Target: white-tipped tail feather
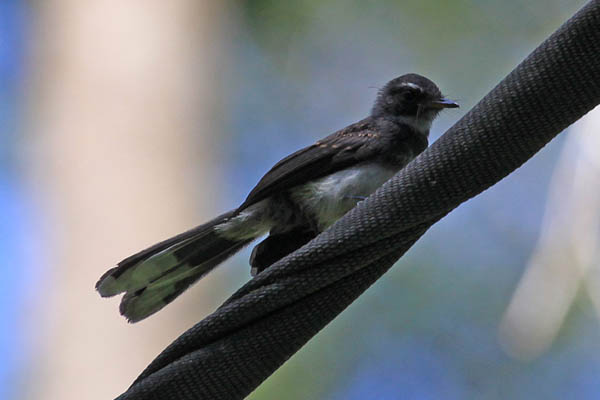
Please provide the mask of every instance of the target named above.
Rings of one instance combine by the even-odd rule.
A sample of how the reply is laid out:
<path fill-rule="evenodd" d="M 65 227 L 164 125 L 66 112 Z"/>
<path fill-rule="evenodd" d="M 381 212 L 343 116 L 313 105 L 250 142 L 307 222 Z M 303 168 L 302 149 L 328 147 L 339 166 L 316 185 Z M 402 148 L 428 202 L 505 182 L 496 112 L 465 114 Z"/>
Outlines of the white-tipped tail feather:
<path fill-rule="evenodd" d="M 214 228 L 236 218 L 237 214 L 233 211 L 222 215 L 203 225 L 164 241 L 123 260 L 115 267 L 105 273 L 96 284 L 96 288 L 103 297 L 125 293 L 120 306 L 121 313 L 131 322 L 137 322 L 158 311 L 173 300 L 191 285 L 209 272 L 215 267 L 241 249 L 255 237 L 245 235 L 236 239 L 234 235 L 224 235 L 224 229 L 218 230 Z M 236 225 L 236 229 L 244 228 Z"/>

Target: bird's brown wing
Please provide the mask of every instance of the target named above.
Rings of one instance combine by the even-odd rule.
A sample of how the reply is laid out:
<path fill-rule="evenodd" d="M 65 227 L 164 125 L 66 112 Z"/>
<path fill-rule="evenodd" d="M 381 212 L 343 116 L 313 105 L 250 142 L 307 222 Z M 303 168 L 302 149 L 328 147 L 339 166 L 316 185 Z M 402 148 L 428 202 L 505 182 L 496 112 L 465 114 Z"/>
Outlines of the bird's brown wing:
<path fill-rule="evenodd" d="M 378 134 L 368 118 L 349 126 L 311 145 L 292 154 L 278 162 L 271 170 L 267 172 L 250 193 L 245 201 L 237 210 L 241 210 L 273 195 L 296 186 L 322 177 L 351 166 L 375 158 L 381 151 L 382 144 Z"/>

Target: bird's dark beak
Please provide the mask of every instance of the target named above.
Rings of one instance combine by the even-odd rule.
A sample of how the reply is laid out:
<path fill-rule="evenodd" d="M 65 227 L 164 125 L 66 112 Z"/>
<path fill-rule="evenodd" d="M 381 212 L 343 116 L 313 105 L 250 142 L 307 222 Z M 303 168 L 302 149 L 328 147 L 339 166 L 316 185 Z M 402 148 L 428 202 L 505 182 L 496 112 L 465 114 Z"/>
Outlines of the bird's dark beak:
<path fill-rule="evenodd" d="M 436 109 L 451 108 L 458 108 L 459 104 L 451 100 L 444 98 L 440 98 L 442 99 L 435 100 L 428 103 L 426 107 Z"/>

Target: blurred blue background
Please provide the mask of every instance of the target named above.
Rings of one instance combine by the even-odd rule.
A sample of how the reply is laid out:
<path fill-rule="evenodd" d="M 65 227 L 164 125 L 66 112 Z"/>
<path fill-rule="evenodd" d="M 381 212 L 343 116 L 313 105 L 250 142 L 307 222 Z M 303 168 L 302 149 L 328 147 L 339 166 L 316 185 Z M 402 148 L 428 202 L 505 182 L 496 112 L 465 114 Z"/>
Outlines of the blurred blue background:
<path fill-rule="evenodd" d="M 446 112 L 435 122 L 430 138 L 432 143 L 553 31 L 586 2 L 551 0 L 422 2 L 418 1 L 241 1 L 231 0 L 208 10 L 216 27 L 212 35 L 194 27 L 183 48 L 189 52 L 205 40 L 216 59 L 197 53 L 193 71 L 176 69 L 170 50 L 160 56 L 160 74 L 178 73 L 194 89 L 196 78 L 212 81 L 214 92 L 197 90 L 212 101 L 209 130 L 205 118 L 182 105 L 181 119 L 188 118 L 191 152 L 212 154 L 210 169 L 220 178 L 197 191 L 193 204 L 210 203 L 209 212 L 220 212 L 237 206 L 266 170 L 283 156 L 367 115 L 380 85 L 403 73 L 416 72 L 432 78 L 447 96 L 460 102 L 462 108 Z M 507 179 L 463 205 L 434 226 L 395 267 L 252 394 L 252 399 L 403 399 L 598 398 L 600 391 L 600 332 L 594 308 L 584 292 L 577 295 L 554 343 L 542 353 L 526 360 L 508 355 L 498 340 L 499 324 L 539 237 L 548 189 L 564 140 L 562 135 Z M 47 50 L 47 36 L 61 29 L 50 7 L 14 0 L 0 2 L 0 236 L 0 249 L 4 262 L 0 291 L 0 382 L 0 399 L 40 398 L 52 374 L 40 373 L 44 352 L 59 349 L 65 360 L 45 362 L 57 372 L 72 353 L 52 344 L 61 323 L 48 323 L 49 330 L 36 330 L 36 315 L 77 314 L 70 301 L 58 314 L 47 311 L 46 291 L 70 290 L 59 286 L 68 270 L 57 270 L 48 254 L 58 252 L 45 235 L 69 235 L 70 229 L 49 229 L 47 220 L 69 225 L 53 210 L 58 197 L 31 199 L 39 182 L 33 165 L 51 138 L 36 120 L 38 112 L 52 113 L 51 100 L 38 99 L 36 89 L 48 90 L 44 80 L 55 82 L 77 75 L 78 62 L 56 79 L 44 61 L 68 51 L 68 44 Z M 248 278 L 247 252 L 230 263 L 204 291 L 207 313 Z M 192 322 L 205 315 L 188 305 L 189 319 L 150 347 L 150 358 Z M 85 312 L 71 331 L 111 313 L 118 319 L 115 304 L 94 299 L 107 314 Z M 205 23 L 194 15 L 202 10 L 189 6 L 179 15 L 165 4 L 179 25 L 192 26 Z M 111 253 L 90 274 L 90 280 L 139 244 Z M 136 26 L 126 19 L 143 19 L 132 5 L 117 35 L 131 35 Z M 103 217 L 113 212 L 102 199 L 76 219 L 95 214 Z M 85 340 L 101 346 L 111 333 L 90 329 Z M 156 78 L 133 71 L 127 80 L 150 86 Z M 129 59 L 118 52 L 118 41 L 109 42 L 114 60 Z M 144 366 L 142 361 L 123 374 L 130 381 Z M 121 363 L 115 359 L 89 369 L 114 369 Z M 74 283 L 93 295 L 93 280 Z M 95 52 L 94 37 L 82 38 L 88 52 Z M 157 168 L 170 162 L 151 153 Z M 160 31 L 161 18 L 155 18 L 147 26 Z M 207 79 L 203 64 L 217 65 Z M 122 142 L 111 142 L 105 146 L 117 152 Z M 203 169 L 192 160 L 190 176 Z M 207 105 L 192 94 L 194 108 Z M 120 72 L 108 68 L 95 70 L 96 74 Z M 185 217 L 182 227 L 200 223 Z M 102 387 L 107 383 L 93 377 L 88 380 Z M 153 112 L 140 112 L 140 118 L 153 118 Z M 55 186 L 50 190 L 70 190 L 73 186 Z M 167 199 L 184 195 L 173 191 L 166 194 Z M 77 267 L 84 270 L 89 263 L 83 258 Z M 172 210 L 156 208 L 152 213 L 165 214 Z M 71 7 L 93 12 L 75 2 Z M 169 306 L 160 314 L 178 312 Z M 134 192 L 141 184 L 133 181 L 130 188 Z M 113 397 L 126 387 L 111 389 Z M 106 19 L 107 27 L 121 23 Z M 89 96 L 101 105 L 101 96 Z M 99 156 L 111 159 L 111 150 Z M 137 115 L 126 108 L 125 115 Z M 157 10 L 161 3 L 151 2 Z"/>
<path fill-rule="evenodd" d="M 3 276 L 0 282 L 0 359 L 0 398 L 6 399 L 17 398 L 14 382 L 19 379 L 18 371 L 25 367 L 23 354 L 26 344 L 20 331 L 14 328 L 20 312 L 24 309 L 24 296 L 29 293 L 28 285 L 33 284 L 36 268 L 33 262 L 35 255 L 30 250 L 35 247 L 35 224 L 33 220 L 36 212 L 31 206 L 22 189 L 22 178 L 18 166 L 19 156 L 16 151 L 20 131 L 19 116 L 25 65 L 25 48 L 27 29 L 26 7 L 23 2 L 10 0 L 0 3 L 0 89 L 0 167 L 0 252 L 3 262 Z"/>

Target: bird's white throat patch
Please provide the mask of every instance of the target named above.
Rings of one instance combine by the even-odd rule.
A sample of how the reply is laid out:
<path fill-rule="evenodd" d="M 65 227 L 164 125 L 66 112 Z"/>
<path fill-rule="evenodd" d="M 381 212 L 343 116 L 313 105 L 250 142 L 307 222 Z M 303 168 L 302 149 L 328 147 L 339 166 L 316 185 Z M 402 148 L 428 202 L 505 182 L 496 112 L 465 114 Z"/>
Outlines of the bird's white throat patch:
<path fill-rule="evenodd" d="M 428 136 L 432 124 L 433 118 L 426 110 L 421 115 L 414 117 L 410 116 L 398 116 L 394 118 L 400 123 L 407 125 L 411 127 L 423 135 Z"/>

